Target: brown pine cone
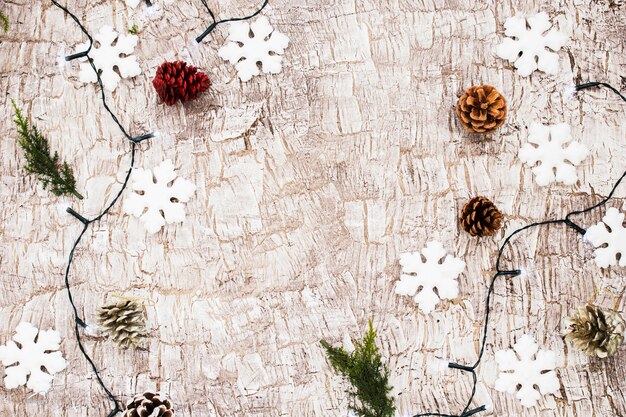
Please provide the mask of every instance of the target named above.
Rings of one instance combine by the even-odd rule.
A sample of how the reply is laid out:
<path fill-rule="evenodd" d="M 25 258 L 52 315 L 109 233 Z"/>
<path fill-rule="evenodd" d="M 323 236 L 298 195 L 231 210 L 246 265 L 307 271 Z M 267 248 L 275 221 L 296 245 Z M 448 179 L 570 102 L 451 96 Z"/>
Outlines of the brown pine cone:
<path fill-rule="evenodd" d="M 506 100 L 493 86 L 486 85 L 480 86 L 473 86 L 466 90 L 459 100 L 456 109 L 457 114 L 464 128 L 468 131 L 475 133 L 482 133 L 486 134 L 491 133 L 503 124 L 505 118 L 507 113 Z"/>
<path fill-rule="evenodd" d="M 138 395 L 130 402 L 129 402 L 123 415 L 123 417 L 174 417 L 174 411 L 171 402 L 167 399 L 162 399 L 159 393 L 146 392 L 142 395 Z"/>
<path fill-rule="evenodd" d="M 466 203 L 461 212 L 460 221 L 463 229 L 471 235 L 480 237 L 485 236 L 493 236 L 496 232 L 501 227 L 503 215 L 490 200 L 484 197 L 475 197 Z"/>

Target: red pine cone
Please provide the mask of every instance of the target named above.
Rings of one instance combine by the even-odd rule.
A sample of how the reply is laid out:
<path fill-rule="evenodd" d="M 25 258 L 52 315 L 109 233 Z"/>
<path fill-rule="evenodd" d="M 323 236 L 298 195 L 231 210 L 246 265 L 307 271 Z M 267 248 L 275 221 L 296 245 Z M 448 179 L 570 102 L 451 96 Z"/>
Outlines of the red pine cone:
<path fill-rule="evenodd" d="M 208 89 L 211 85 L 211 81 L 205 73 L 197 71 L 197 67 L 189 66 L 183 61 L 165 62 L 160 65 L 152 82 L 154 87 L 160 98 L 160 102 L 164 102 L 170 106 L 174 105 L 177 100 L 183 102 L 194 99 L 201 93 Z"/>

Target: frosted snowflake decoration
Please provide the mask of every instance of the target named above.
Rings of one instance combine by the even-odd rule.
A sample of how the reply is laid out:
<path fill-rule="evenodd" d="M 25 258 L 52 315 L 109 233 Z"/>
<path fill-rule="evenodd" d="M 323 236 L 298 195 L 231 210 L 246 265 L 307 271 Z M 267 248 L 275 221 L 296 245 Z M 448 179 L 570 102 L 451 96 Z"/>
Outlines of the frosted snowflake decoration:
<path fill-rule="evenodd" d="M 266 17 L 261 17 L 251 24 L 244 22 L 231 23 L 229 35 L 227 39 L 229 42 L 217 52 L 220 57 L 234 65 L 241 80 L 245 82 L 249 81 L 252 77 L 260 74 L 260 66 L 264 73 L 279 74 L 282 70 L 282 55 L 289 42 L 289 37 L 273 29 Z"/>
<path fill-rule="evenodd" d="M 557 74 L 559 69 L 559 59 L 556 53 L 566 43 L 568 36 L 554 28 L 550 29 L 552 25 L 548 16 L 544 11 L 530 17 L 513 16 L 507 19 L 504 25 L 506 38 L 496 48 L 496 55 L 514 64 L 520 76 L 528 76 L 537 69 L 548 74 Z"/>
<path fill-rule="evenodd" d="M 555 370 L 556 364 L 556 356 L 553 351 L 539 350 L 538 345 L 530 335 L 524 335 L 513 345 L 513 349 L 499 350 L 495 355 L 495 359 L 501 372 L 495 383 L 495 390 L 512 394 L 517 391 L 516 396 L 525 407 L 533 407 L 542 395 L 558 392 L 560 386 Z"/>
<path fill-rule="evenodd" d="M 7 389 L 13 389 L 25 385 L 36 393 L 43 394 L 47 393 L 50 389 L 54 374 L 64 370 L 67 364 L 59 350 L 61 338 L 58 332 L 53 330 L 40 331 L 30 323 L 22 322 L 17 326 L 13 340 L 8 341 L 6 345 L 0 347 L 0 359 L 6 368 L 5 385 Z"/>
<path fill-rule="evenodd" d="M 94 36 L 95 42 L 89 54 L 96 68 L 100 74 L 104 87 L 108 90 L 112 91 L 116 89 L 121 78 L 130 78 L 139 75 L 141 71 L 140 67 L 136 60 L 136 57 L 131 55 L 138 41 L 138 37 L 134 35 L 120 35 L 109 26 L 103 26 L 100 30 L 98 34 Z M 87 61 L 87 57 L 82 57 L 80 66 L 79 81 L 87 83 L 93 83 L 97 82 L 97 77 L 91 66 Z M 89 42 L 78 44 L 76 48 L 77 52 L 85 51 L 89 46 Z M 100 45 L 96 48 L 96 42 Z"/>
<path fill-rule="evenodd" d="M 624 227 L 625 213 L 620 213 L 618 209 L 611 207 L 607 211 L 601 222 L 588 228 L 585 234 L 585 239 L 589 241 L 595 248 L 594 258 L 597 265 L 602 268 L 619 264 L 620 267 L 626 267 L 626 227 Z"/>
<path fill-rule="evenodd" d="M 396 294 L 410 296 L 427 315 L 441 299 L 454 299 L 458 294 L 458 284 L 456 280 L 465 267 L 465 263 L 458 258 L 447 254 L 441 243 L 436 241 L 430 241 L 421 252 L 403 253 L 400 258 L 400 264 L 403 272 L 395 290 Z"/>
<path fill-rule="evenodd" d="M 157 232 L 167 223 L 183 222 L 185 218 L 185 212 L 183 203 L 188 201 L 195 192 L 196 186 L 192 183 L 182 178 L 178 178 L 171 160 L 166 160 L 152 170 L 136 168 L 133 173 L 133 180 L 130 186 L 132 192 L 124 201 L 123 211 L 140 219 L 147 231 L 152 234 Z"/>
<path fill-rule="evenodd" d="M 588 156 L 589 150 L 582 144 L 572 141 L 570 126 L 565 123 L 547 126 L 539 123 L 534 123 L 530 126 L 528 141 L 519 151 L 520 160 L 532 167 L 536 182 L 539 186 L 547 186 L 555 180 L 570 186 L 577 182 L 577 176 L 575 166 L 579 164 Z M 534 166 L 539 162 L 539 166 Z"/>

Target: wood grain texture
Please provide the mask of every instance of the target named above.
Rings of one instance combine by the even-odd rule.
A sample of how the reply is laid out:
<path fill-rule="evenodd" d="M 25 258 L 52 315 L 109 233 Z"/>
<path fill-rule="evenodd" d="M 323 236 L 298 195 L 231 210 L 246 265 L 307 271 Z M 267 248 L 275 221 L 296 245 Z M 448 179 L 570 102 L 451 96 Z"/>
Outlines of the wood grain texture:
<path fill-rule="evenodd" d="M 625 104 L 604 90 L 589 91 L 568 99 L 561 85 L 598 79 L 624 88 L 626 4 L 618 0 L 487 1 L 471 0 L 271 0 L 266 16 L 291 39 L 281 75 L 259 77 L 241 85 L 232 66 L 216 56 L 228 30 L 221 26 L 199 45 L 193 41 L 209 21 L 199 1 L 162 0 L 163 16 L 153 20 L 142 19 L 143 5 L 130 12 L 121 1 L 68 1 L 93 34 L 106 23 L 122 31 L 138 22 L 140 40 L 136 53 L 144 73 L 122 83 L 109 100 L 125 126 L 137 135 L 158 128 L 162 137 L 141 145 L 136 165 L 148 168 L 170 157 L 181 174 L 199 187 L 187 208 L 188 220 L 149 237 L 136 219 L 122 214 L 119 206 L 90 229 L 78 250 L 70 281 L 81 313 L 94 324 L 97 307 L 114 294 L 144 297 L 155 304 L 147 309 L 151 336 L 140 350 L 122 351 L 102 337 L 86 337 L 86 346 L 113 392 L 125 403 L 137 392 L 156 388 L 171 395 L 179 417 L 310 417 L 345 416 L 348 402 L 342 381 L 333 374 L 318 342 L 322 337 L 337 344 L 360 336 L 372 317 L 384 355 L 388 360 L 400 415 L 431 411 L 459 414 L 471 392 L 471 378 L 451 371 L 439 372 L 436 356 L 464 363 L 475 361 L 487 287 L 504 230 L 496 238 L 474 239 L 458 230 L 457 213 L 470 196 L 486 195 L 505 212 L 505 230 L 592 204 L 607 194 L 626 166 Z M 129 146 L 103 109 L 95 86 L 79 84 L 77 62 L 59 71 L 56 58 L 84 40 L 77 26 L 46 0 L 11 0 L 0 4 L 11 20 L 10 32 L 0 38 L 1 137 L 0 142 L 0 344 L 9 339 L 20 320 L 60 331 L 69 368 L 58 376 L 48 397 L 31 397 L 27 391 L 0 389 L 0 416 L 106 416 L 110 406 L 75 344 L 69 301 L 62 280 L 68 252 L 82 225 L 63 211 L 68 204 L 87 217 L 99 213 L 118 190 L 129 163 Z M 525 269 L 525 276 L 497 283 L 485 359 L 478 371 L 479 383 L 475 406 L 491 401 L 496 416 L 609 417 L 625 415 L 626 349 L 610 360 L 588 359 L 562 340 L 563 319 L 601 287 L 617 293 L 620 310 L 624 310 L 625 269 L 599 269 L 592 260 L 592 248 L 571 230 L 556 226 L 529 231 L 507 251 L 506 264 Z M 423 248 L 429 239 L 437 239 L 468 264 L 460 280 L 460 296 L 425 317 L 409 300 L 394 295 L 400 253 Z M 523 79 L 493 53 L 508 15 L 544 10 L 572 37 L 560 56 L 562 69 L 558 77 L 537 73 Z M 513 397 L 493 390 L 497 372 L 493 352 L 508 347 L 522 334 L 531 333 L 543 347 L 557 351 L 561 393 L 546 397 L 536 409 L 523 409 Z M 531 122 L 571 123 L 574 138 L 591 148 L 575 186 L 538 187 L 516 156 Z M 15 99 L 75 169 L 83 202 L 53 197 L 22 171 L 23 159 L 11 122 L 10 97 Z M 457 98 L 466 87 L 490 82 L 508 98 L 510 112 L 506 124 L 487 141 L 464 134 L 453 112 Z M 208 72 L 215 85 L 210 94 L 184 106 L 160 107 L 150 81 L 162 60 L 184 59 Z M 256 0 L 208 1 L 220 17 L 247 14 Z M 578 218 L 585 228 L 602 218 L 603 209 Z M 621 208 L 626 200 L 625 183 L 609 206 Z M 598 303 L 612 305 L 610 297 L 600 296 Z"/>

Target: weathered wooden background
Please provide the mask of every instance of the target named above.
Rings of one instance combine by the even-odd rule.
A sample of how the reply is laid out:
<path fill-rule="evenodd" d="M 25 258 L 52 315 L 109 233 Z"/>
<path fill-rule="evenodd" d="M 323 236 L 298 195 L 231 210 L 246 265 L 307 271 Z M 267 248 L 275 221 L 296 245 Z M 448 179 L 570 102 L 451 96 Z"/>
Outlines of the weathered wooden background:
<path fill-rule="evenodd" d="M 458 230 L 457 214 L 468 197 L 485 194 L 504 211 L 508 230 L 535 220 L 555 217 L 600 200 L 624 171 L 626 148 L 625 104 L 604 90 L 589 91 L 571 99 L 562 86 L 590 80 L 607 81 L 624 89 L 626 6 L 622 0 L 485 1 L 471 0 L 271 0 L 266 13 L 275 27 L 290 37 L 283 73 L 240 83 L 232 66 L 216 55 L 227 34 L 227 26 L 218 27 L 200 46 L 193 41 L 209 21 L 200 1 L 157 0 L 165 13 L 152 21 L 142 17 L 144 5 L 130 11 L 120 0 L 67 2 L 93 33 L 107 23 L 122 32 L 138 22 L 140 39 L 136 54 L 144 73 L 122 83 L 109 100 L 123 122 L 135 135 L 157 128 L 162 137 L 141 145 L 136 166 L 151 167 L 167 157 L 199 190 L 187 206 L 187 221 L 149 237 L 137 220 L 121 213 L 119 205 L 89 232 L 79 248 L 70 278 L 80 312 L 93 324 L 97 307 L 115 294 L 142 297 L 154 303 L 148 310 L 150 335 L 142 349 L 122 351 L 102 337 L 86 337 L 86 346 L 113 392 L 125 402 L 137 392 L 157 388 L 170 395 L 180 416 L 312 417 L 345 416 L 348 404 L 341 379 L 333 375 L 318 342 L 323 337 L 337 344 L 360 336 L 372 317 L 384 355 L 389 361 L 400 416 L 429 411 L 459 413 L 470 394 L 471 378 L 452 371 L 440 372 L 435 357 L 447 357 L 466 364 L 475 360 L 487 286 L 504 230 L 497 237 L 477 240 Z M 20 320 L 61 331 L 68 370 L 59 374 L 46 398 L 0 387 L 0 416 L 105 416 L 110 407 L 75 343 L 69 302 L 62 281 L 67 254 L 82 225 L 63 211 L 68 204 L 84 215 L 95 216 L 116 193 L 129 163 L 129 146 L 102 107 L 96 87 L 79 83 L 76 61 L 59 70 L 56 58 L 85 40 L 76 25 L 47 0 L 13 0 L 0 2 L 11 23 L 9 34 L 0 36 L 0 127 L 0 234 L 0 343 L 7 342 Z M 563 318 L 603 287 L 616 293 L 624 310 L 625 268 L 599 269 L 592 260 L 592 248 L 571 230 L 552 226 L 527 233 L 508 250 L 511 265 L 524 268 L 526 275 L 497 284 L 486 355 L 480 368 L 476 406 L 492 402 L 495 416 L 536 416 L 609 417 L 626 415 L 626 350 L 604 361 L 587 358 L 562 341 Z M 408 299 L 394 295 L 400 253 L 421 248 L 435 238 L 467 263 L 458 298 L 425 317 Z M 560 54 L 561 74 L 520 78 L 508 63 L 495 57 L 494 48 L 503 35 L 503 22 L 510 14 L 546 11 L 572 39 Z M 543 399 L 536 409 L 524 409 L 513 397 L 493 390 L 497 372 L 493 352 L 508 347 L 525 332 L 558 354 L 560 394 Z M 592 149 L 575 186 L 538 187 L 516 156 L 531 122 L 571 123 L 574 138 Z M 83 202 L 53 197 L 22 170 L 23 159 L 11 121 L 9 98 L 15 98 L 75 169 Z M 459 95 L 467 86 L 490 82 L 508 97 L 510 112 L 505 126 L 487 140 L 464 134 L 452 111 Z M 160 107 L 150 81 L 161 62 L 182 58 L 208 72 L 214 83 L 213 91 L 192 104 Z M 256 0 L 208 1 L 220 17 L 242 15 L 258 6 Z M 585 227 L 601 219 L 604 209 L 578 219 Z M 625 183 L 610 206 L 621 208 L 626 199 Z M 613 301 L 603 294 L 597 301 L 609 307 Z"/>

